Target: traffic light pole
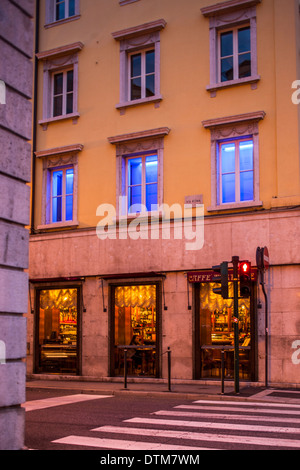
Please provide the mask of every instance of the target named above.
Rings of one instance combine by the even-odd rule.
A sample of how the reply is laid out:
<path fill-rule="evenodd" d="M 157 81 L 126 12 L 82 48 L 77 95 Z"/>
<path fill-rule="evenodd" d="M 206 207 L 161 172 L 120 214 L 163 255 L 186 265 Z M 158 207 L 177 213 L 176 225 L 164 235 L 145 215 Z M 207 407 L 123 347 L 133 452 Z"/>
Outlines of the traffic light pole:
<path fill-rule="evenodd" d="M 239 319 L 238 304 L 239 300 L 238 285 L 239 257 L 235 255 L 232 259 L 233 266 L 233 270 L 234 300 L 234 371 L 235 393 L 239 395 Z"/>

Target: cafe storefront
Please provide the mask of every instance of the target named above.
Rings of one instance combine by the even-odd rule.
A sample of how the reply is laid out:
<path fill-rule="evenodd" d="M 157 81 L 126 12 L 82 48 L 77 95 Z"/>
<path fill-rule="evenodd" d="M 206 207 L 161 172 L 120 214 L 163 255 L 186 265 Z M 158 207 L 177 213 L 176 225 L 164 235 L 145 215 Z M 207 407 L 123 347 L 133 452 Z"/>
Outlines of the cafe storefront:
<path fill-rule="evenodd" d="M 194 352 L 195 363 L 194 370 L 195 379 L 213 379 L 221 377 L 222 349 L 225 355 L 225 379 L 234 379 L 234 345 L 233 282 L 229 282 L 229 299 L 225 299 L 214 293 L 213 289 L 220 286 L 212 282 L 213 270 L 194 273 L 189 273 L 188 280 L 194 287 L 194 303 L 195 307 Z M 240 298 L 238 303 L 239 323 L 239 375 L 241 380 L 256 381 L 256 330 L 257 332 L 255 301 L 256 270 L 251 273 L 252 286 L 250 298 Z M 229 280 L 232 279 L 232 273 L 229 273 Z"/>
<path fill-rule="evenodd" d="M 137 284 L 115 285 L 111 287 L 111 372 L 111 376 L 122 376 L 124 373 L 124 352 L 126 349 L 128 376 L 137 377 L 159 377 L 159 336 L 160 324 L 159 320 L 160 316 L 159 311 L 159 284 Z"/>
<path fill-rule="evenodd" d="M 80 287 L 52 288 L 36 288 L 36 308 L 37 314 L 36 318 L 35 365 L 35 373 L 58 374 L 70 374 L 75 375 L 79 374 L 79 368 L 80 320 L 79 316 L 80 308 Z"/>

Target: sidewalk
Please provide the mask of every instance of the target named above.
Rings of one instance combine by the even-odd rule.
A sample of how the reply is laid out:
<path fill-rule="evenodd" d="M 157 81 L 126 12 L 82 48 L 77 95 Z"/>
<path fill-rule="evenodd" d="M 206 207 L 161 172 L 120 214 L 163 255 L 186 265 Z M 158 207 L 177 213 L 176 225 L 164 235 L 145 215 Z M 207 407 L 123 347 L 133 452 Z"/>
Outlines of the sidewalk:
<path fill-rule="evenodd" d="M 76 377 L 36 377 L 29 377 L 26 384 L 26 390 L 48 389 L 47 390 L 61 390 L 80 393 L 121 396 L 125 394 L 133 394 L 137 396 L 150 397 L 192 399 L 237 399 L 250 400 L 264 391 L 264 387 L 258 384 L 240 382 L 240 394 L 236 395 L 234 391 L 234 382 L 225 382 L 225 392 L 223 396 L 221 393 L 221 381 L 187 381 L 173 380 L 171 383 L 171 390 L 169 390 L 168 381 L 163 380 L 143 379 L 127 379 L 127 388 L 124 387 L 124 381 L 122 378 L 114 379 L 92 380 L 81 378 L 81 380 Z"/>

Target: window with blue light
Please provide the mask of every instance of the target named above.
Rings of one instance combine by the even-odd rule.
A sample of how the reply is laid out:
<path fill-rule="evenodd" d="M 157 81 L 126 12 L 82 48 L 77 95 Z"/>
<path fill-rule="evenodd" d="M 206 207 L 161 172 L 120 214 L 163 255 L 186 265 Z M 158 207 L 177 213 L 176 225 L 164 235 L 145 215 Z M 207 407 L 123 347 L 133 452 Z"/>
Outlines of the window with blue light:
<path fill-rule="evenodd" d="M 142 196 L 142 158 L 134 158 L 128 160 L 128 203 L 129 213 L 134 212 L 141 212 Z"/>
<path fill-rule="evenodd" d="M 218 194 L 219 204 L 226 204 L 253 201 L 254 199 L 254 160 L 253 151 L 254 147 L 252 138 L 247 139 L 240 139 L 229 141 L 219 143 L 218 154 Z"/>
<path fill-rule="evenodd" d="M 147 211 L 157 210 L 158 204 L 158 165 L 157 156 L 146 156 L 145 168 L 146 180 L 145 182 L 146 186 L 146 203 Z"/>
<path fill-rule="evenodd" d="M 52 222 L 61 222 L 62 220 L 62 199 L 63 173 L 62 171 L 53 171 L 52 182 Z"/>
<path fill-rule="evenodd" d="M 254 198 L 254 169 L 253 146 L 253 140 L 245 141 L 239 144 L 239 151 L 240 173 L 240 201 L 252 201 Z"/>
<path fill-rule="evenodd" d="M 157 155 L 152 155 L 148 156 L 134 157 L 127 159 L 127 186 L 128 208 L 128 213 L 137 213 L 144 212 L 146 207 L 147 212 L 157 210 L 158 204 L 158 159 Z"/>
<path fill-rule="evenodd" d="M 64 222 L 73 220 L 74 175 L 74 171 L 72 167 L 67 169 L 60 169 L 52 171 L 51 180 L 51 222 L 53 223 Z"/>
<path fill-rule="evenodd" d="M 73 169 L 69 169 L 67 170 L 66 171 L 66 221 L 70 221 L 73 220 L 73 197 L 74 177 L 74 171 Z"/>

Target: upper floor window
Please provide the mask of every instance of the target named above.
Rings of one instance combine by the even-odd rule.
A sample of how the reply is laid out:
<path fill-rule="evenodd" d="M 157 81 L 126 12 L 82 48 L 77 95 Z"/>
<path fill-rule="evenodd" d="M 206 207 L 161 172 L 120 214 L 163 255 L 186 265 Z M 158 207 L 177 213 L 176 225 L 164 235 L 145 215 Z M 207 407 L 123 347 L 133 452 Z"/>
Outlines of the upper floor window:
<path fill-rule="evenodd" d="M 55 19 L 56 21 L 71 17 L 75 15 L 75 0 L 55 0 Z"/>
<path fill-rule="evenodd" d="M 74 178 L 74 168 L 64 168 L 51 171 L 51 223 L 73 221 L 73 194 L 74 188 L 73 184 Z"/>
<path fill-rule="evenodd" d="M 260 111 L 247 114 L 214 119 L 202 122 L 203 126 L 211 131 L 211 186 L 212 190 L 211 199 L 211 206 L 206 210 L 213 211 L 254 207 L 261 206 L 263 204 L 260 200 L 259 167 L 259 121 L 265 118 L 265 112 Z"/>
<path fill-rule="evenodd" d="M 83 44 L 79 42 L 48 51 L 36 54 L 38 58 L 43 61 L 44 76 L 43 85 L 43 117 L 39 122 L 46 130 L 49 123 L 63 119 L 72 118 L 75 124 L 79 116 L 78 109 L 78 52 L 83 48 Z"/>
<path fill-rule="evenodd" d="M 116 200 L 117 214 L 123 216 L 130 216 L 138 213 L 145 214 L 152 212 L 158 212 L 163 202 L 163 163 L 164 139 L 170 132 L 169 128 L 164 127 L 130 134 L 118 135 L 107 139 L 111 144 L 116 145 L 117 169 L 117 181 L 116 185 L 117 201 Z"/>
<path fill-rule="evenodd" d="M 226 82 L 232 80 L 237 80 L 242 78 L 251 77 L 251 41 L 250 26 L 245 26 L 247 27 L 237 28 L 224 32 L 220 32 L 218 36 L 219 42 L 219 82 Z"/>
<path fill-rule="evenodd" d="M 80 0 L 46 0 L 46 17 L 45 26 L 48 28 L 68 21 L 72 21 L 80 17 L 79 10 L 79 4 Z"/>
<path fill-rule="evenodd" d="M 220 3 L 207 7 L 201 9 L 203 15 L 209 18 L 210 24 L 210 83 L 207 88 L 211 93 L 212 97 L 216 96 L 216 92 L 220 89 L 227 87 L 246 83 L 250 83 L 253 89 L 257 88 L 257 83 L 260 79 L 257 69 L 257 36 L 256 13 L 256 5 L 262 0 L 231 0 L 226 2 Z"/>
<path fill-rule="evenodd" d="M 41 224 L 37 229 L 42 229 L 66 227 L 78 226 L 77 215 L 77 207 L 78 203 L 77 199 L 78 189 L 78 154 L 83 150 L 83 145 L 78 144 L 36 152 L 36 157 L 43 159 L 43 184 L 41 214 Z"/>
<path fill-rule="evenodd" d="M 145 212 L 146 207 L 147 212 L 156 211 L 158 207 L 158 155 L 143 155 L 145 156 L 134 157 L 126 159 L 127 172 L 126 173 L 127 179 L 126 183 L 128 207 L 128 213 L 136 213 Z"/>
<path fill-rule="evenodd" d="M 155 95 L 155 50 L 149 50 L 138 53 L 133 53 L 129 55 L 129 69 L 130 73 L 129 82 L 129 88 L 128 95 L 131 101 L 138 99 L 150 97 Z"/>
<path fill-rule="evenodd" d="M 237 203 L 249 201 L 254 201 L 254 170 L 253 147 L 253 137 L 243 139 L 238 139 L 230 141 L 218 142 L 218 160 L 217 164 L 218 168 L 218 204 Z"/>
<path fill-rule="evenodd" d="M 161 19 L 156 21 L 132 28 L 116 32 L 112 34 L 115 39 L 120 42 L 120 101 L 116 107 L 123 113 L 126 108 L 130 106 L 152 102 L 157 106 L 162 99 L 160 92 L 160 32 L 166 25 L 165 20 Z"/>
<path fill-rule="evenodd" d="M 74 105 L 74 71 L 72 68 L 71 70 L 59 72 L 53 74 L 53 117 L 61 116 L 73 113 Z"/>

